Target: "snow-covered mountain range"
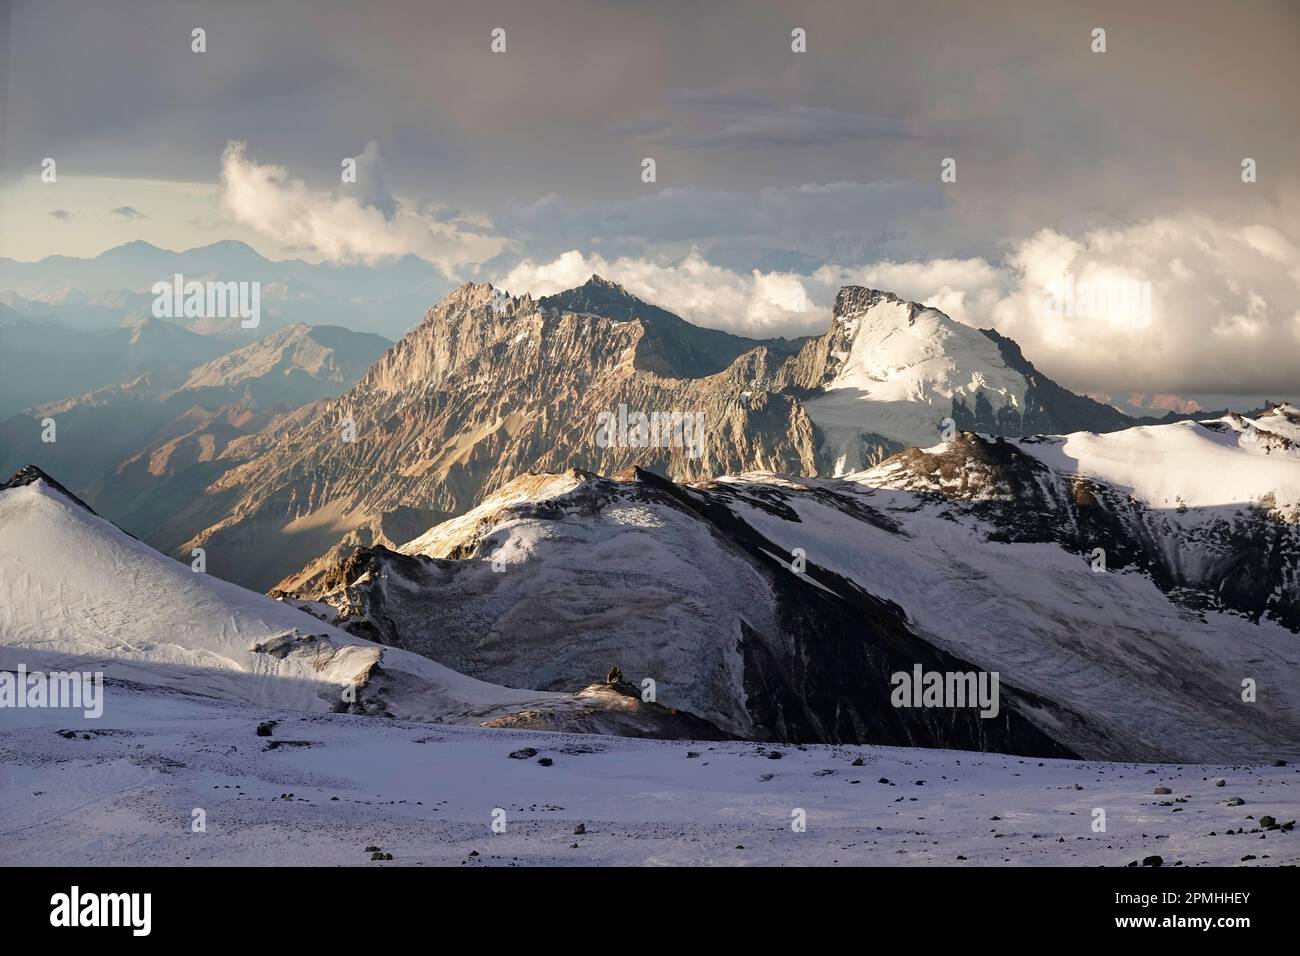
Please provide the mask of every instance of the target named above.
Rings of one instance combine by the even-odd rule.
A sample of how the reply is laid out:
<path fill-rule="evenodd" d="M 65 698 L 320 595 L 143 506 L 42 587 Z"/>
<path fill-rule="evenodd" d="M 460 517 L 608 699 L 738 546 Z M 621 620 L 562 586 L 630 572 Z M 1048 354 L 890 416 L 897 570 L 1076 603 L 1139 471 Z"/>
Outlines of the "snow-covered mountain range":
<path fill-rule="evenodd" d="M 836 299 L 832 329 L 807 352 L 813 375 L 800 374 L 798 383 L 818 389 L 804 404 L 819 433 L 819 472 L 838 476 L 866 467 L 903 448 L 931 445 L 949 418 L 953 428 L 1013 436 L 1085 429 L 1102 432 L 1126 427 L 1134 422 L 1115 410 L 1057 386 L 1026 362 L 1014 343 L 990 330 L 981 331 L 954 321 L 942 313 L 876 290 L 847 286 Z"/>
<path fill-rule="evenodd" d="M 1005 339 L 960 325 L 939 313 L 870 289 L 844 289 L 829 332 L 813 339 L 757 341 L 695 327 L 596 276 L 581 288 L 536 301 L 482 285 L 465 285 L 445 299 L 344 394 L 269 425 L 220 456 L 226 468 L 187 508 L 166 518 L 150 542 L 175 554 L 206 546 L 220 575 L 263 589 L 333 546 L 399 545 L 441 520 L 462 514 L 526 471 L 559 472 L 574 467 L 609 476 L 636 466 L 680 481 L 760 470 L 800 476 L 831 476 L 861 469 L 905 448 L 938 440 L 946 426 L 1017 436 L 1038 431 L 1115 430 L 1135 423 L 1113 409 L 1060 388 L 1033 369 Z M 621 429 L 616 440 L 600 441 L 601 423 L 640 413 L 691 416 L 695 446 L 668 433 Z"/>
<path fill-rule="evenodd" d="M 85 651 L 78 631 L 96 626 L 91 654 L 140 661 L 130 680 L 178 665 L 186 685 L 205 687 L 202 661 L 220 661 L 214 693 L 257 675 L 303 682 L 290 706 L 326 699 L 303 669 L 336 658 L 384 699 L 369 710 L 521 728 L 830 743 L 868 742 L 1114 759 L 1255 760 L 1289 752 L 1300 735 L 1300 413 L 1291 405 L 1193 420 L 1138 421 L 1050 382 L 1007 339 L 874 289 L 842 289 L 829 331 L 813 339 L 756 341 L 694 326 L 596 276 L 582 287 L 538 300 L 471 283 L 455 291 L 387 352 L 342 330 L 294 325 L 167 379 L 138 381 L 41 410 L 63 418 L 71 493 L 36 469 L 23 470 L 5 491 L 5 564 L 32 566 L 10 584 L 3 642 L 17 654 L 55 633 L 43 650 Z M 898 708 L 890 699 L 891 675 L 912 669 L 1000 674 L 1001 706 L 992 720 L 971 709 Z M 90 481 L 71 460 L 107 427 L 93 409 L 168 408 L 140 449 L 114 448 L 109 480 Z M 702 415 L 694 444 L 597 438 L 626 410 Z M 140 542 L 71 500 L 74 492 L 142 537 Z M 85 588 L 71 554 L 96 554 Z M 156 631 L 178 620 L 184 638 L 160 641 Z M 208 574 L 193 574 L 187 562 L 201 550 Z M 1259 685 L 1258 701 L 1242 701 L 1243 680 Z M 276 603 L 235 585 L 270 589 Z M 604 678 L 617 664 L 629 679 Z"/>
<path fill-rule="evenodd" d="M 618 482 L 581 472 L 521 477 L 464 516 L 442 523 L 397 549 L 363 548 L 313 563 L 274 592 L 354 633 L 418 651 L 485 679 L 559 689 L 581 682 L 591 649 L 657 677 L 663 694 L 741 736 L 795 740 L 883 739 L 871 706 L 885 702 L 879 678 L 929 654 L 948 654 L 1000 673 L 1004 685 L 1028 692 L 1024 715 L 1040 732 L 1077 753 L 1114 758 L 1220 760 L 1270 757 L 1300 740 L 1300 514 L 1300 448 L 1288 437 L 1300 415 L 1288 405 L 1263 416 L 1014 441 L 961 433 L 950 442 L 898 454 L 873 469 L 834 480 L 751 474 L 680 486 L 643 471 Z M 1242 703 L 1244 678 L 1271 689 L 1257 703 Z M 1179 469 L 1163 484 L 1149 474 L 1164 459 Z"/>

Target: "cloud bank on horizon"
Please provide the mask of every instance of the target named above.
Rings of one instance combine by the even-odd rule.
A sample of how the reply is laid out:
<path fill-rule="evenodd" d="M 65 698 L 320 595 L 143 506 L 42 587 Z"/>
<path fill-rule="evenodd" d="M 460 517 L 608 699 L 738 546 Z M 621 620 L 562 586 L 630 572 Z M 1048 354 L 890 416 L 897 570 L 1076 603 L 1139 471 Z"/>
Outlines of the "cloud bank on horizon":
<path fill-rule="evenodd" d="M 1066 386 L 1096 392 L 1293 392 L 1300 372 L 1300 128 L 1276 118 L 1296 115 L 1300 65 L 1292 53 L 1300 9 L 1279 0 L 1228 18 L 1217 3 L 1098 4 L 1086 11 L 1046 11 L 1021 4 L 915 6 L 888 2 L 866 14 L 853 2 L 779 3 L 741 11 L 671 3 L 652 12 L 619 5 L 505 3 L 481 9 L 393 0 L 319 19 L 297 1 L 268 10 L 165 8 L 130 0 L 114 12 L 68 0 L 12 4 L 0 191 L 5 255 L 20 259 L 105 248 L 138 238 L 178 249 L 239 237 L 271 257 L 378 266 L 410 254 L 436 264 L 449 281 L 487 279 L 516 293 L 546 294 L 600 273 L 697 323 L 757 336 L 822 332 L 837 288 L 848 283 L 881 287 L 1015 338 L 1034 362 Z M 1120 313 L 1084 293 L 1134 292 Z M 60 185 L 40 181 L 39 156 L 59 158 Z M 501 24 L 510 38 L 504 54 L 489 50 L 489 31 Z M 204 21 L 208 50 L 191 51 L 190 28 Z M 808 52 L 791 51 L 791 28 L 806 30 Z M 340 160 L 355 159 L 356 183 L 340 182 Z M 1106 53 L 1088 48 L 1095 27 L 1107 29 Z M 1257 160 L 1257 182 L 1242 182 L 1242 158 Z M 941 160 L 957 159 L 956 182 L 941 181 Z M 35 68 L 48 50 L 59 52 L 59 71 Z M 656 159 L 655 181 L 642 180 L 643 158 Z"/>
<path fill-rule="evenodd" d="M 672 263 L 623 256 L 612 260 L 571 250 L 547 262 L 523 261 L 493 281 L 512 292 L 544 295 L 577 285 L 595 272 L 622 284 L 633 294 L 672 310 L 695 323 L 753 336 L 818 334 L 827 328 L 836 292 L 846 284 L 879 288 L 936 308 L 963 323 L 1008 334 L 1038 366 L 1063 383 L 1091 392 L 1203 392 L 1237 394 L 1245 381 L 1251 393 L 1292 394 L 1300 381 L 1300 257 L 1294 244 L 1275 228 L 1258 225 L 1233 230 L 1189 213 L 1071 238 L 1048 228 L 1013 244 L 1004 262 L 995 265 L 981 258 L 872 263 L 854 267 L 824 265 L 807 275 L 754 270 L 742 273 L 720 268 L 694 252 Z M 1094 301 L 1090 312 L 1054 301 L 1067 293 L 1061 276 L 1073 277 L 1076 304 L 1088 289 L 1119 290 L 1125 301 L 1118 311 Z M 1128 306 L 1127 290 L 1150 282 L 1149 312 Z"/>

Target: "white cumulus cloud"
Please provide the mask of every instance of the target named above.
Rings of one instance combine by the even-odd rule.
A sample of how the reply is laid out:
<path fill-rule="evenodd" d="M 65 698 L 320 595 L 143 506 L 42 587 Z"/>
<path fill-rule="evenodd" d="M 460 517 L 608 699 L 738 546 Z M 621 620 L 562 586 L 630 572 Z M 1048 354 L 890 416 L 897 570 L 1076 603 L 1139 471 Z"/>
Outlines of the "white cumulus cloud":
<path fill-rule="evenodd" d="M 823 266 L 811 274 L 728 270 L 712 264 L 695 251 L 673 262 L 627 257 L 609 259 L 572 250 L 546 262 L 522 261 L 496 282 L 513 292 L 542 295 L 579 285 L 596 272 L 625 286 L 630 292 L 700 325 L 755 337 L 818 334 L 827 328 L 835 295 L 842 285 L 866 285 L 938 308 L 960 322 L 983 328 L 994 327 L 1017 341 L 1032 363 L 1062 384 L 1081 392 L 1269 394 L 1295 400 L 1300 393 L 1300 245 L 1270 225 L 1227 226 L 1191 213 L 1071 236 L 1047 228 L 1010 245 L 1006 258 L 996 265 L 981 258 L 874 263 L 856 267 Z M 1070 308 L 1049 308 L 1054 295 L 1058 302 L 1068 288 L 1073 297 Z M 1133 299 L 1109 300 L 1116 290 Z"/>
<path fill-rule="evenodd" d="M 466 223 L 440 220 L 433 211 L 394 200 L 390 203 L 375 202 L 373 195 L 366 203 L 353 195 L 313 189 L 281 166 L 259 163 L 249 158 L 245 142 L 228 142 L 221 159 L 220 198 L 223 211 L 236 221 L 281 244 L 330 262 L 371 264 L 411 253 L 438 265 L 450 276 L 457 265 L 482 261 L 499 252 L 505 240 L 465 228 Z M 376 168 L 376 152 L 372 145 L 359 158 L 358 171 Z M 391 205 L 387 216 L 381 205 Z"/>
<path fill-rule="evenodd" d="M 693 323 L 753 337 L 792 336 L 824 332 L 830 315 L 824 303 L 813 300 L 806 278 L 791 273 L 734 272 L 709 263 L 695 251 L 674 263 L 664 264 L 627 256 L 608 260 L 598 254 L 587 255 L 572 249 L 549 262 L 540 263 L 525 259 L 493 283 L 516 294 L 547 295 L 582 284 L 594 273 L 619 283 L 637 297 L 674 312 Z"/>

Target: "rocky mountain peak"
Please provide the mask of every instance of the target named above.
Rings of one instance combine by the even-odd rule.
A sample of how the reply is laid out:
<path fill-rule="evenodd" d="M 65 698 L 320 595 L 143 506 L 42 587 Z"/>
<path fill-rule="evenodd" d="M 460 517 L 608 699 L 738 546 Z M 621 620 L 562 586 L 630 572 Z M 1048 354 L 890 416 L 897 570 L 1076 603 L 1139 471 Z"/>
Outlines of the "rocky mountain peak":
<path fill-rule="evenodd" d="M 924 449 L 910 448 L 888 459 L 868 473 L 871 480 L 888 487 L 965 500 L 1035 501 L 1048 469 L 1012 442 L 968 432 L 957 432 L 952 439 Z"/>
<path fill-rule="evenodd" d="M 594 290 L 601 289 L 625 295 L 631 295 L 622 285 L 606 278 L 594 272 L 589 279 L 580 288 L 587 290 Z"/>
<path fill-rule="evenodd" d="M 1040 373 L 1025 359 L 1016 343 L 992 330 L 980 330 L 953 319 L 941 311 L 880 290 L 848 285 L 839 292 L 830 331 L 804 350 L 793 370 L 796 384 L 822 393 L 805 402 L 809 415 L 825 437 L 819 452 L 829 473 L 843 474 L 865 468 L 906 447 L 924 448 L 936 443 L 947 422 L 956 429 L 1009 436 L 1082 430 L 1109 431 L 1134 423 L 1117 410 L 1066 390 Z M 863 427 L 871 419 L 875 427 Z"/>
<path fill-rule="evenodd" d="M 634 295 L 621 285 L 595 273 L 581 286 L 543 297 L 538 301 L 544 308 L 577 313 L 589 313 L 620 321 L 633 321 L 638 319 L 649 324 L 659 324 L 684 321 L 671 313 L 645 302 Z"/>
<path fill-rule="evenodd" d="M 867 287 L 850 285 L 842 287 L 837 295 L 833 311 L 834 316 L 848 318 L 863 314 L 883 302 L 890 303 L 918 310 L 923 307 L 906 300 L 891 292 Z"/>
<path fill-rule="evenodd" d="M 470 305 L 487 301 L 498 292 L 490 282 L 479 283 L 468 281 L 463 283 L 451 292 L 444 301 L 448 303 L 461 303 Z"/>
<path fill-rule="evenodd" d="M 864 370 L 872 382 L 885 382 L 911 365 L 928 360 L 944 361 L 947 349 L 944 341 L 964 328 L 939 311 L 905 299 L 891 292 L 860 286 L 843 286 L 837 295 L 829 328 L 820 340 L 810 385 L 823 388 L 866 362 L 870 367 Z M 918 327 L 919 316 L 928 320 Z"/>
<path fill-rule="evenodd" d="M 694 324 L 673 313 L 638 298 L 619 284 L 594 274 L 584 285 L 539 299 L 537 304 L 544 309 L 601 316 L 618 322 L 638 323 L 644 331 L 636 349 L 636 368 L 672 378 L 696 379 L 717 374 L 728 368 L 737 358 L 757 348 L 766 348 L 783 358 L 795 354 L 807 339 L 753 339 Z"/>
<path fill-rule="evenodd" d="M 423 320 L 377 361 L 358 385 L 360 390 L 375 389 L 387 394 L 419 389 L 441 382 L 452 372 L 499 343 L 517 341 L 539 327 L 545 315 L 530 296 L 516 297 L 487 283 L 464 283 L 428 311 Z"/>
<path fill-rule="evenodd" d="M 181 390 L 230 388 L 269 378 L 275 382 L 257 390 L 263 399 L 301 397 L 303 401 L 323 397 L 317 388 L 282 396 L 274 394 L 288 388 L 287 378 L 295 376 L 343 383 L 357 379 L 389 345 L 388 340 L 370 333 L 359 333 L 337 326 L 296 323 L 277 330 L 247 345 L 193 368 Z"/>
<path fill-rule="evenodd" d="M 351 390 L 250 437 L 224 460 L 242 459 L 213 486 L 235 502 L 211 500 L 209 521 L 186 515 L 191 537 L 168 543 L 169 549 L 211 545 L 215 570 L 266 588 L 356 533 L 359 543 L 400 546 L 444 518 L 461 516 L 526 471 L 558 473 L 574 467 L 609 476 L 631 468 L 686 481 L 751 471 L 828 476 L 860 471 L 905 448 L 933 446 L 951 419 L 958 430 L 1007 435 L 1094 429 L 1090 402 L 1014 367 L 997 341 L 940 313 L 884 291 L 850 286 L 841 291 L 832 328 L 818 338 L 755 340 L 700 326 L 637 298 L 602 276 L 593 276 L 582 286 L 538 299 L 513 296 L 486 283 L 466 283 L 427 312 L 425 320 L 377 360 Z M 315 528 L 311 535 L 279 536 L 287 521 Z M 221 564 L 225 552 L 257 555 L 230 568 Z M 339 423 L 351 420 L 356 440 L 340 440 Z"/>
<path fill-rule="evenodd" d="M 4 490 L 28 486 L 39 482 L 43 483 L 69 500 L 94 515 L 94 510 L 60 483 L 47 474 L 43 469 L 33 464 L 28 464 L 16 470 L 8 480 L 0 484 L 0 490 Z"/>

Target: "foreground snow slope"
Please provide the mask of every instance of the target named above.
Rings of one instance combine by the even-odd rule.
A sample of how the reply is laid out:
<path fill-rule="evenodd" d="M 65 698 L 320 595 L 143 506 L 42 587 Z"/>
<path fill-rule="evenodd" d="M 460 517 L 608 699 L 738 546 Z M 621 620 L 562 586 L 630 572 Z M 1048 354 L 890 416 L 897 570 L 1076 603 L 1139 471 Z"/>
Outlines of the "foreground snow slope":
<path fill-rule="evenodd" d="M 306 715 L 200 698 L 161 688 L 108 687 L 109 705 L 100 721 L 54 710 L 12 710 L 0 724 L 0 865 L 643 865 L 1124 865 L 1158 854 L 1166 865 L 1264 866 L 1300 863 L 1300 832 L 1259 828 L 1265 814 L 1284 824 L 1300 815 L 1300 771 L 1297 767 L 1144 765 L 1031 759 L 967 752 L 849 746 L 671 742 L 425 725 L 339 714 Z M 271 739 L 254 735 L 259 720 L 279 719 Z M 490 831 L 495 808 L 506 811 L 506 833 Z M 206 833 L 190 832 L 195 808 L 205 810 Z M 371 863 L 368 845 L 393 855 L 392 863 Z M 807 832 L 791 831 L 795 809 L 806 811 Z M 1106 812 L 1106 832 L 1091 830 L 1097 807 Z M 526 747 L 538 752 L 524 760 L 507 756 Z"/>
<path fill-rule="evenodd" d="M 344 687 L 352 685 L 365 706 L 413 719 L 481 720 L 562 695 L 508 689 L 466 677 L 419 655 L 380 646 L 324 624 L 305 613 L 176 562 L 132 538 L 41 477 L 29 475 L 26 483 L 0 490 L 0 666 L 5 668 L 102 670 L 109 675 L 252 703 L 324 711 L 341 706 Z"/>

